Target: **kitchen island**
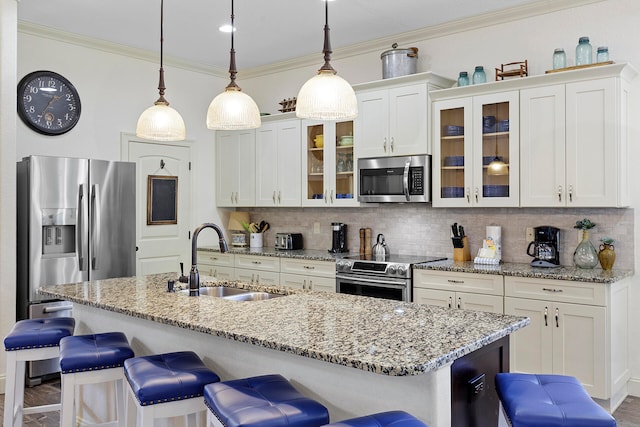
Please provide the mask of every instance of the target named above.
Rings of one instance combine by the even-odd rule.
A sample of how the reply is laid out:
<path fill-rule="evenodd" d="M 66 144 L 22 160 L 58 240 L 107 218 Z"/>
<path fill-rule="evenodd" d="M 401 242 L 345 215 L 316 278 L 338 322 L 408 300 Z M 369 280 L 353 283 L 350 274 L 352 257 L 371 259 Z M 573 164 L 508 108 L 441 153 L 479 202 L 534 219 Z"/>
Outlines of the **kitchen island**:
<path fill-rule="evenodd" d="M 74 316 L 77 321 L 76 334 L 121 330 L 126 333 L 137 355 L 193 349 L 223 380 L 270 373 L 281 373 L 303 393 L 325 404 L 329 409 L 332 421 L 384 410 L 403 409 L 422 419 L 431 427 L 451 426 L 452 364 L 501 340 L 508 342 L 509 334 L 527 325 L 529 318 L 460 310 L 446 310 L 438 307 L 346 295 L 263 287 L 244 283 L 203 280 L 204 286 L 222 285 L 283 294 L 283 296 L 262 301 L 242 302 L 207 296 L 192 297 L 178 292 L 167 292 L 167 281 L 176 279 L 175 273 L 147 276 L 104 280 L 46 287 L 40 293 L 74 302 Z"/>

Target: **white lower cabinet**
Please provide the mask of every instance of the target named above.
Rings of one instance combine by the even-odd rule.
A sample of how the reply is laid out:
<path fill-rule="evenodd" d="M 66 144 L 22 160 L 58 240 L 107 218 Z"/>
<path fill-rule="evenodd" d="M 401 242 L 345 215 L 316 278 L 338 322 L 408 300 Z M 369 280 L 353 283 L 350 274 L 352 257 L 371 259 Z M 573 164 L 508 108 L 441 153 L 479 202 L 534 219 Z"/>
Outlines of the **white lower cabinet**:
<path fill-rule="evenodd" d="M 256 284 L 280 285 L 280 259 L 276 257 L 272 257 L 256 255 L 245 255 L 235 254 L 235 279 L 241 281 Z"/>
<path fill-rule="evenodd" d="M 300 289 L 329 292 L 335 293 L 336 288 L 335 271 L 335 262 L 323 261 L 316 261 L 288 258 L 281 258 L 281 264 L 280 285 Z"/>
<path fill-rule="evenodd" d="M 505 314 L 530 317 L 531 325 L 512 333 L 510 344 L 510 370 L 516 372 L 569 375 L 577 377 L 591 396 L 605 401 L 604 406 L 612 411 L 618 404 L 630 374 L 628 359 L 628 279 L 610 284 L 511 277 L 505 277 Z"/>
<path fill-rule="evenodd" d="M 417 303 L 434 305 L 446 307 L 497 313 L 503 313 L 503 276 L 497 275 L 466 273 L 457 273 L 428 270 L 414 269 L 413 292 L 413 301 Z"/>
<path fill-rule="evenodd" d="M 222 280 L 234 280 L 235 276 L 234 261 L 234 254 L 204 251 L 197 251 L 198 269 L 200 276 L 210 276 Z"/>

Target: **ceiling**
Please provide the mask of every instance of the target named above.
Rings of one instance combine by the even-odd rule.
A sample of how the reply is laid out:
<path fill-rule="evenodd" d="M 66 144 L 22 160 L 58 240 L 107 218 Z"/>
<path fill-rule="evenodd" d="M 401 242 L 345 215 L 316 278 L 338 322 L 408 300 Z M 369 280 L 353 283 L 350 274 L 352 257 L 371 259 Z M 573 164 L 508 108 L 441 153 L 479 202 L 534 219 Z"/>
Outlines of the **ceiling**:
<path fill-rule="evenodd" d="M 320 62 L 323 40 L 324 0 L 236 0 L 235 5 L 235 45 L 238 69 L 254 68 L 315 54 Z M 329 3 L 329 23 L 331 30 L 331 42 L 334 49 L 401 34 L 461 19 L 540 2 L 540 0 L 337 0 Z M 18 4 L 19 21 L 149 51 L 159 52 L 160 38 L 160 0 L 20 0 Z M 164 55 L 168 57 L 223 70 L 228 69 L 230 36 L 217 30 L 221 25 L 230 23 L 231 2 L 223 0 L 164 0 Z"/>

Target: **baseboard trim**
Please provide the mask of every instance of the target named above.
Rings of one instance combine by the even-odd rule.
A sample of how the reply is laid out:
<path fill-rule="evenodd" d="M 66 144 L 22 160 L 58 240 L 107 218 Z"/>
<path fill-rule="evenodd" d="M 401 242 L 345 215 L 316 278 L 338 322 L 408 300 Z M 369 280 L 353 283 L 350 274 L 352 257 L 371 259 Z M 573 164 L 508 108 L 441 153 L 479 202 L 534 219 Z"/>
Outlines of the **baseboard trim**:
<path fill-rule="evenodd" d="M 636 397 L 640 397 L 640 378 L 631 378 L 628 382 L 628 394 Z"/>

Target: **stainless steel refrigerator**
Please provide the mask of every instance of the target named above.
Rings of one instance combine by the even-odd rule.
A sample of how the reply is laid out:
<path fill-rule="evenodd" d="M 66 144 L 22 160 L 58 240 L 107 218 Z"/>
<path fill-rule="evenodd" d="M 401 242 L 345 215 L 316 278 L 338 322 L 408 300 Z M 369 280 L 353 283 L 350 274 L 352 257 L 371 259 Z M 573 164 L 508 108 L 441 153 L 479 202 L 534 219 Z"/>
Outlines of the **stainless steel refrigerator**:
<path fill-rule="evenodd" d="M 17 319 L 65 316 L 71 316 L 72 303 L 64 301 L 50 301 L 36 292 L 38 288 L 52 285 L 135 275 L 135 163 L 85 159 L 38 156 L 30 156 L 17 163 Z M 59 370 L 57 360 L 30 363 L 28 381 L 32 384 L 37 383 L 38 379 Z"/>

